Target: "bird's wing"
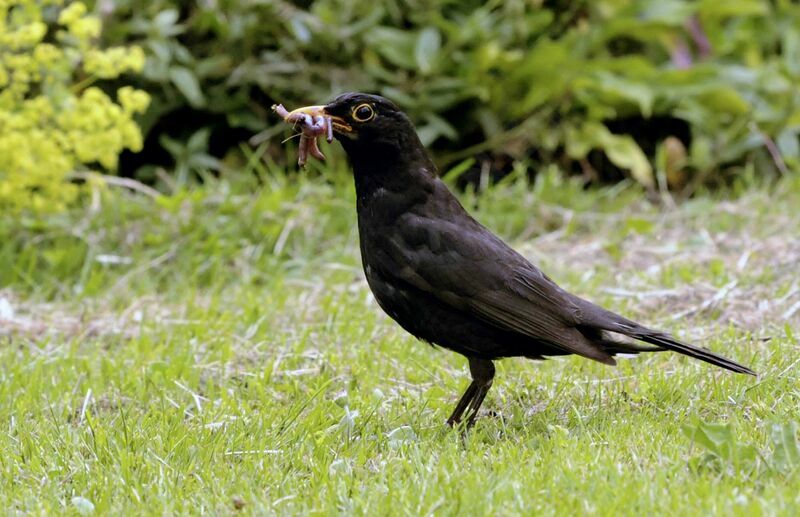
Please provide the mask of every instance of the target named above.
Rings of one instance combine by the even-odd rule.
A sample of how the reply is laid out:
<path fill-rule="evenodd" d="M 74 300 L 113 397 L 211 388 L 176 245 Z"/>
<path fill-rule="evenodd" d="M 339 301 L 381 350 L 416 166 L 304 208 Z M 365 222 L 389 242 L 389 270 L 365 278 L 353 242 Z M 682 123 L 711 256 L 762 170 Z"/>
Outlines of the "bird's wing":
<path fill-rule="evenodd" d="M 589 340 L 575 327 L 580 318 L 579 309 L 570 296 L 538 269 L 493 234 L 470 218 L 468 224 L 418 217 L 403 222 L 395 231 L 390 239 L 395 244 L 389 247 L 395 263 L 404 265 L 394 271 L 384 272 L 456 309 L 470 314 L 496 327 L 521 334 L 572 353 L 610 364 L 614 363 L 613 358 Z"/>

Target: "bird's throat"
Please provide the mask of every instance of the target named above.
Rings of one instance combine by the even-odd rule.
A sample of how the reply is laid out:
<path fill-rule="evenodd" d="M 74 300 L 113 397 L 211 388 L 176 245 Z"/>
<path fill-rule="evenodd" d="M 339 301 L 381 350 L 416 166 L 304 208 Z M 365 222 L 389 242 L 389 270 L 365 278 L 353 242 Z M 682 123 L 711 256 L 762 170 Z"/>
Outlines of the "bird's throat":
<path fill-rule="evenodd" d="M 356 190 L 359 198 L 368 197 L 378 190 L 399 191 L 404 191 L 413 186 L 423 187 L 436 177 L 436 169 L 433 163 L 420 143 L 417 141 L 405 146 L 374 143 L 365 147 L 356 142 L 342 142 L 353 169 Z"/>

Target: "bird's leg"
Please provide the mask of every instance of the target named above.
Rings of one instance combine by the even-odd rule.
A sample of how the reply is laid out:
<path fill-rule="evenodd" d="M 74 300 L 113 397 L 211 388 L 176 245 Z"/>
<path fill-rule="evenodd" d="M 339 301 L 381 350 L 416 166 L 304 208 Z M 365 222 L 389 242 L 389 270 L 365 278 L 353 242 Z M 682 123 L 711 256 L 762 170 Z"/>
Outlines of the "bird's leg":
<path fill-rule="evenodd" d="M 469 362 L 471 374 L 474 381 L 478 384 L 478 388 L 468 408 L 467 428 L 472 427 L 485 397 L 492 385 L 495 372 L 495 368 L 491 360 L 470 358 Z"/>
<path fill-rule="evenodd" d="M 478 388 L 477 382 L 473 380 L 467 388 L 457 404 L 453 412 L 447 421 L 447 424 L 452 427 L 459 424 L 464 411 L 472 400 Z"/>
<path fill-rule="evenodd" d="M 467 427 L 471 427 L 474 423 L 478 411 L 492 384 L 495 372 L 495 368 L 491 360 L 473 358 L 469 358 L 469 363 L 471 375 L 473 380 L 458 403 L 447 423 L 452 426 L 460 423 L 463 414 L 466 409 L 469 409 L 467 423 Z"/>

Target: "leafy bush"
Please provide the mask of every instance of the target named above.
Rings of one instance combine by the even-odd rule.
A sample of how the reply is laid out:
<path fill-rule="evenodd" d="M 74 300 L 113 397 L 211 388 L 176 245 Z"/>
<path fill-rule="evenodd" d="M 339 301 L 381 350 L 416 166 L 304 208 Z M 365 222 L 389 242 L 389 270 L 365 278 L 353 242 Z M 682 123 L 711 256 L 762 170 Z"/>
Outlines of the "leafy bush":
<path fill-rule="evenodd" d="M 142 136 L 132 117 L 146 109 L 149 98 L 145 92 L 124 85 L 116 91 L 116 102 L 92 83 L 98 80 L 115 78 L 127 71 L 140 70 L 144 63 L 144 53 L 138 48 L 113 47 L 103 50 L 95 43 L 102 27 L 99 18 L 87 15 L 85 5 L 80 2 L 21 0 L 1 0 L 0 5 L 0 211 L 31 210 L 41 212 L 56 211 L 75 199 L 81 188 L 70 180 L 70 174 L 82 165 L 109 170 L 116 169 L 118 156 L 123 149 L 141 150 Z"/>
<path fill-rule="evenodd" d="M 168 0 L 110 2 L 108 41 L 115 44 L 136 40 L 149 54 L 141 86 L 154 96 L 154 107 L 144 121 L 151 150 L 161 149 L 159 135 L 185 141 L 201 127 L 208 127 L 211 153 L 220 156 L 256 131 L 264 140 L 284 131 L 267 111 L 273 100 L 290 105 L 321 102 L 345 90 L 377 91 L 399 102 L 417 124 L 424 143 L 432 145 L 439 162 L 446 165 L 488 151 L 497 167 L 523 157 L 537 164 L 557 162 L 565 168 L 604 178 L 626 170 L 646 186 L 655 183 L 654 167 L 672 185 L 703 181 L 719 170 L 743 167 L 783 171 L 800 166 L 800 5 L 789 0 L 699 0 L 497 1 L 487 2 L 365 0 L 296 2 L 232 0 L 187 4 Z M 172 155 L 184 155 L 173 144 Z"/>

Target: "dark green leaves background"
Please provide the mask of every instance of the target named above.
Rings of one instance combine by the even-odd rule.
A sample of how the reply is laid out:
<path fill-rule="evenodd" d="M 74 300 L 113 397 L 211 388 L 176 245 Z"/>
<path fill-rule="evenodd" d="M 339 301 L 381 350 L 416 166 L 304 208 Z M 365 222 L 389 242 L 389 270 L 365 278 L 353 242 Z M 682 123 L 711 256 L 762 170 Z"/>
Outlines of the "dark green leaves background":
<path fill-rule="evenodd" d="M 740 173 L 786 173 L 800 168 L 800 4 L 786 0 L 626 0 L 574 1 L 517 0 L 488 2 L 359 0 L 333 1 L 222 0 L 213 2 L 142 1 L 126 0 L 96 4 L 106 21 L 105 43 L 140 43 L 149 57 L 141 85 L 155 97 L 152 109 L 141 122 L 149 136 L 143 155 L 124 157 L 123 172 L 147 177 L 153 163 L 184 171 L 193 167 L 178 160 L 186 153 L 176 148 L 205 127 L 210 164 L 222 172 L 235 173 L 243 146 L 267 142 L 272 159 L 288 161 L 293 154 L 279 144 L 286 131 L 268 111 L 272 102 L 294 105 L 323 102 L 346 90 L 376 91 L 393 99 L 409 114 L 444 169 L 476 156 L 498 172 L 520 159 L 534 170 L 550 162 L 591 179 L 614 180 L 630 176 L 647 186 L 668 183 L 675 188 L 720 182 Z"/>

